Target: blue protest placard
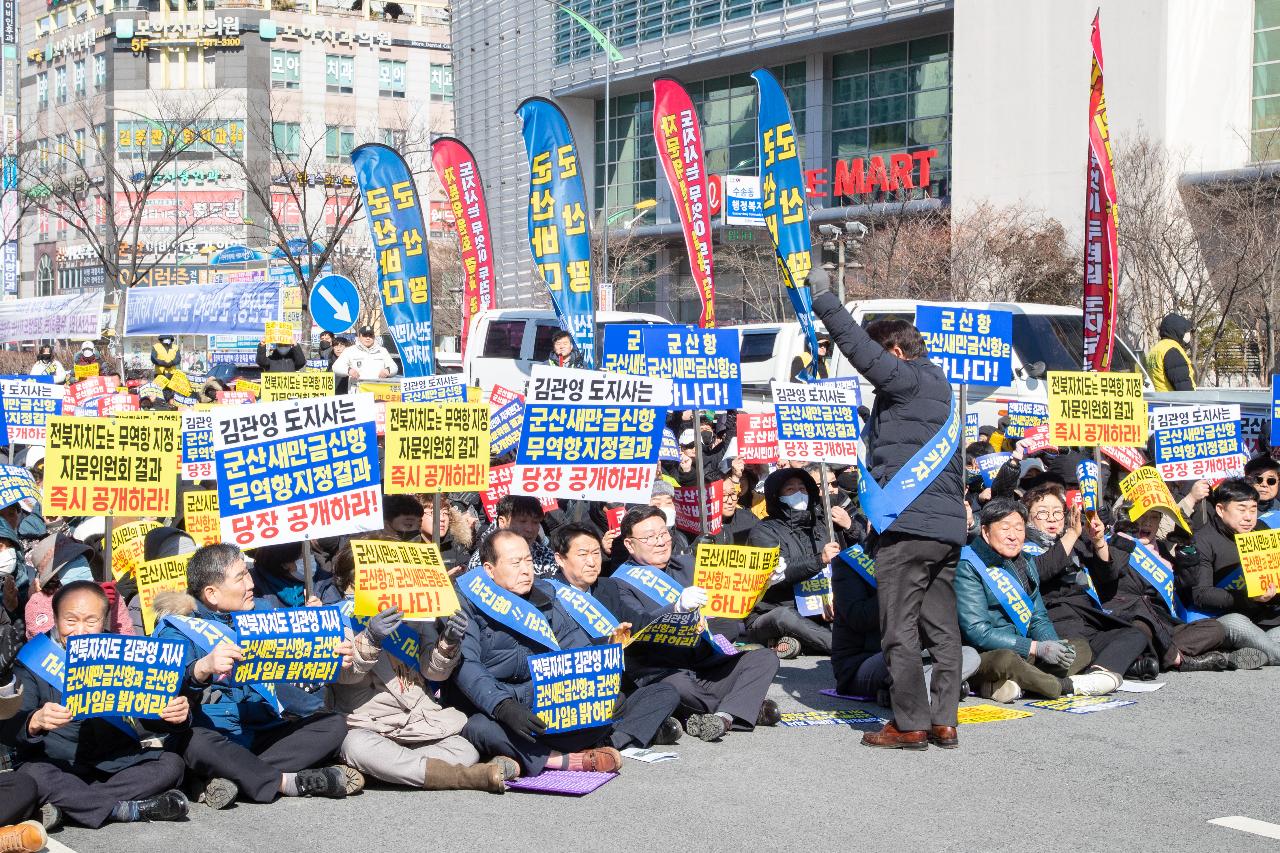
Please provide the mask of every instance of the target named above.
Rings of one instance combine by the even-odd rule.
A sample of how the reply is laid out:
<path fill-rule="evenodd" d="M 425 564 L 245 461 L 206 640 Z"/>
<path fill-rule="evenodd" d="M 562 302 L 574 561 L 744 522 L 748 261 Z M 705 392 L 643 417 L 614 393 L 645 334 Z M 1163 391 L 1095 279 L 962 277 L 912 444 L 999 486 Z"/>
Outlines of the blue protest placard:
<path fill-rule="evenodd" d="M 62 701 L 75 718 L 96 717 L 120 717 L 157 718 L 168 703 L 177 693 L 185 673 L 184 643 L 180 641 L 108 634 L 70 636 L 66 643 L 66 673 Z"/>
<path fill-rule="evenodd" d="M 699 611 L 680 613 L 667 610 L 640 630 L 633 633 L 631 642 L 640 642 L 680 648 L 691 648 L 697 646 L 703 637 L 707 635 L 702 625 L 702 618 Z"/>
<path fill-rule="evenodd" d="M 1012 314 L 1008 312 L 945 306 L 918 305 L 914 322 L 925 340 L 931 360 L 943 367 L 951 383 L 970 385 L 1006 385 L 1012 382 L 1011 356 L 1012 352 Z"/>
<path fill-rule="evenodd" d="M 1242 443 L 1240 408 L 1237 404 L 1213 406 L 1186 406 L 1158 408 L 1150 411 L 1149 422 L 1153 447 L 1153 461 L 1163 479 L 1169 481 L 1209 479 L 1213 480 L 1242 475 L 1247 458 Z"/>
<path fill-rule="evenodd" d="M 662 432 L 662 441 L 659 453 L 659 459 L 662 461 L 678 461 L 680 457 L 680 449 L 677 438 L 672 430 L 668 428 L 664 428 Z"/>
<path fill-rule="evenodd" d="M 213 411 L 213 444 L 221 524 L 221 540 L 246 548 L 382 529 L 381 469 L 378 454 L 374 403 L 370 394 L 352 395 L 219 407 Z"/>
<path fill-rule="evenodd" d="M 524 409 L 524 402 L 519 399 L 512 399 L 491 413 L 490 422 L 490 452 L 492 456 L 501 456 L 508 452 L 518 444 Z"/>
<path fill-rule="evenodd" d="M 183 411 L 181 415 L 181 478 L 188 481 L 212 480 L 216 478 L 216 470 L 213 446 L 213 417 L 209 411 Z"/>
<path fill-rule="evenodd" d="M 29 510 L 34 509 L 34 504 L 40 501 L 40 493 L 34 482 L 34 478 L 30 471 L 22 467 L 14 465 L 0 465 L 0 510 L 24 501 L 29 502 L 23 507 Z"/>
<path fill-rule="evenodd" d="M 1048 403 L 1012 401 L 1008 404 L 1007 413 L 1010 420 L 1004 434 L 1009 439 L 1017 440 L 1023 438 L 1029 429 L 1048 423 L 1049 417 Z"/>
<path fill-rule="evenodd" d="M 811 578 L 795 583 L 793 587 L 793 595 L 797 610 L 800 615 L 805 617 L 822 616 L 824 612 L 823 599 L 831 594 L 831 570 L 829 564 L 818 574 Z"/>
<path fill-rule="evenodd" d="M 1088 458 L 1078 463 L 1076 471 L 1079 489 L 1081 495 L 1082 507 L 1085 512 L 1097 512 L 1099 500 L 1099 467 L 1096 461 Z"/>
<path fill-rule="evenodd" d="M 52 377 L 24 377 L 11 379 L 0 379 L 0 398 L 2 402 L 2 422 L 7 444 L 41 445 L 45 443 L 46 424 L 49 417 L 61 414 L 66 387 L 52 384 Z"/>
<path fill-rule="evenodd" d="M 233 673 L 233 680 L 238 683 L 329 682 L 337 678 L 342 663 L 336 647 L 345 640 L 345 620 L 339 607 L 329 606 L 242 612 L 235 614 L 235 627 L 244 656 Z"/>
<path fill-rule="evenodd" d="M 460 374 L 443 374 L 428 376 L 404 378 L 401 384 L 401 402 L 410 403 L 466 402 L 467 398 L 467 388 L 464 377 Z"/>
<path fill-rule="evenodd" d="M 549 734 L 606 725 L 612 721 L 615 705 L 621 693 L 621 675 L 623 667 L 622 645 L 610 644 L 530 656 L 528 660 L 533 686 L 533 710 L 546 723 Z"/>
<path fill-rule="evenodd" d="M 663 424 L 672 400 L 672 380 L 536 365 L 531 370 L 511 494 L 647 503 L 661 446 Z"/>
<path fill-rule="evenodd" d="M 857 464 L 857 442 L 860 432 L 860 422 L 855 395 L 844 387 L 822 383 L 783 383 L 773 382 L 771 388 L 777 426 L 777 439 L 780 458 L 788 460 L 824 462 L 839 464 Z"/>
<path fill-rule="evenodd" d="M 964 435 L 964 441 L 966 445 L 978 441 L 980 437 L 979 433 L 980 427 L 978 412 L 967 412 L 965 416 Z"/>
<path fill-rule="evenodd" d="M 1007 452 L 987 454 L 975 459 L 981 477 L 985 486 L 989 488 L 993 485 L 994 478 L 997 472 L 1013 454 Z"/>
<path fill-rule="evenodd" d="M 721 411 L 742 407 L 742 389 L 738 333 L 733 330 L 702 329 L 692 326 L 648 326 L 642 332 L 645 361 L 644 375 L 674 379 L 674 407 L 678 409 L 697 409 Z"/>
<path fill-rule="evenodd" d="M 601 369 L 608 372 L 624 373 L 634 375 L 645 375 L 645 352 L 643 344 L 643 334 L 648 324 L 608 324 L 603 327 L 604 337 Z"/>
<path fill-rule="evenodd" d="M 266 323 L 280 321 L 282 313 L 282 296 L 280 287 L 266 280 L 205 285 L 191 285 L 130 288 L 125 300 L 126 336 L 187 335 L 240 335 L 260 338 Z"/>

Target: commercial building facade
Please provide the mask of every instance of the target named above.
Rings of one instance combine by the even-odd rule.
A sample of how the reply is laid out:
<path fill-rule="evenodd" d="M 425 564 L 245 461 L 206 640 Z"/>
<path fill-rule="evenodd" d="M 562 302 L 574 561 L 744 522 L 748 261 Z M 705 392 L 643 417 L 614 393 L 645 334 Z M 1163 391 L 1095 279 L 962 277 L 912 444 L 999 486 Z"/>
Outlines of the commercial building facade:
<path fill-rule="evenodd" d="M 622 301 L 686 321 L 698 316 L 669 190 L 654 155 L 651 80 L 661 74 L 683 81 L 700 111 L 708 165 L 729 215 L 739 224 L 751 206 L 733 192 L 756 174 L 756 88 L 748 74 L 759 66 L 773 70 L 789 96 L 804 164 L 812 219 L 820 223 L 913 210 L 1019 204 L 1055 217 L 1071 235 L 1082 234 L 1091 19 L 1101 6 L 1108 108 L 1113 140 L 1143 133 L 1181 158 L 1187 173 L 1227 172 L 1280 157 L 1271 130 L 1280 124 L 1280 5 L 1271 0 L 905 0 L 566 0 L 566 4 L 607 34 L 624 56 L 606 69 L 606 56 L 588 32 L 548 2 L 457 0 L 453 36 L 458 135 L 475 149 L 490 199 L 504 305 L 531 304 L 543 290 L 530 265 L 525 227 L 528 172 L 514 109 L 524 97 L 550 94 L 569 116 L 583 161 L 591 165 L 597 230 L 609 218 L 615 247 L 638 235 L 666 241 L 652 263 L 666 271 Z M 719 303 L 722 323 L 753 319 L 749 300 L 728 298 Z M 718 237 L 759 241 L 762 233 L 724 224 Z M 721 293 L 732 294 L 744 275 L 727 270 L 717 277 Z M 605 78 L 611 94 L 606 125 Z"/>
<path fill-rule="evenodd" d="M 355 189 L 348 154 L 359 143 L 376 141 L 401 146 L 413 139 L 420 167 L 430 135 L 452 132 L 452 73 L 449 50 L 449 12 L 442 0 L 340 3 L 216 0 L 88 0 L 50 5 L 43 0 L 23 0 L 18 54 L 21 88 L 18 146 L 7 149 L 21 164 L 21 199 L 81 180 L 92 184 L 92 210 L 77 212 L 48 203 L 27 205 L 15 234 L 21 266 L 20 281 L 5 294 L 22 297 L 112 285 L 94 244 L 105 236 L 145 259 L 145 280 L 121 284 L 163 285 L 199 281 L 212 255 L 231 244 L 270 248 L 286 237 L 318 236 L 355 202 Z M 428 180 L 418 189 L 431 206 L 433 228 L 444 234 L 449 225 L 437 183 Z M 358 221 L 343 235 L 353 251 L 368 250 L 368 230 Z M 100 237 L 85 239 L 86 222 Z"/>

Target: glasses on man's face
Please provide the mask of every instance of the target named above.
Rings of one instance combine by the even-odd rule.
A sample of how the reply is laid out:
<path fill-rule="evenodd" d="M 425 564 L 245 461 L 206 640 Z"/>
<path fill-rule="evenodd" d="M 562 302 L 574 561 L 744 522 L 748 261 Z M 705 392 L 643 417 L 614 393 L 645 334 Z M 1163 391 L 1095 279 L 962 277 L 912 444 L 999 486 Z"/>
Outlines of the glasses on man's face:
<path fill-rule="evenodd" d="M 665 530 L 652 534 L 648 536 L 636 536 L 631 538 L 647 545 L 652 546 L 671 539 L 671 534 L 669 530 Z"/>
<path fill-rule="evenodd" d="M 1038 521 L 1048 521 L 1063 520 L 1065 517 L 1065 512 L 1062 510 L 1041 510 L 1033 513 L 1032 518 Z"/>
<path fill-rule="evenodd" d="M 1262 476 L 1260 475 L 1253 478 L 1253 482 L 1258 485 L 1275 486 L 1280 483 L 1280 479 L 1273 475 L 1271 476 Z"/>

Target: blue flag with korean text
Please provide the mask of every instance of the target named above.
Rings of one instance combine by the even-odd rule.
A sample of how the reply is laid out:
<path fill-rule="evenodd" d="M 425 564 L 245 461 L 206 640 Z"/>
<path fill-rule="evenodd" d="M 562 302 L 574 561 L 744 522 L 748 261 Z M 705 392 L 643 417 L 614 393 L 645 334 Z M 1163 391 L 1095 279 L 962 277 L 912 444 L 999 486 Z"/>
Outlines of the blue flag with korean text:
<path fill-rule="evenodd" d="M 564 115 L 556 105 L 544 98 L 532 97 L 522 102 L 516 112 L 522 123 L 522 133 L 530 167 L 530 185 L 528 201 L 528 237 L 534 261 L 547 284 L 556 312 L 581 353 L 586 369 L 594 368 L 594 312 L 588 206 L 585 186 L 574 138 Z"/>
<path fill-rule="evenodd" d="M 776 249 L 780 273 L 789 298 L 807 338 L 812 360 L 801 380 L 812 379 L 818 360 L 818 345 L 812 307 L 812 295 L 806 279 L 811 267 L 812 244 L 807 211 L 806 190 L 795 127 L 786 95 L 774 76 L 764 68 L 751 73 L 759 88 L 758 131 L 763 213 L 765 222 Z"/>
<path fill-rule="evenodd" d="M 350 154 L 373 241 L 374 260 L 386 323 L 397 345 L 406 378 L 434 374 L 434 350 L 427 233 L 423 212 L 412 176 L 403 158 L 390 147 L 379 144 L 365 144 L 354 149 Z"/>

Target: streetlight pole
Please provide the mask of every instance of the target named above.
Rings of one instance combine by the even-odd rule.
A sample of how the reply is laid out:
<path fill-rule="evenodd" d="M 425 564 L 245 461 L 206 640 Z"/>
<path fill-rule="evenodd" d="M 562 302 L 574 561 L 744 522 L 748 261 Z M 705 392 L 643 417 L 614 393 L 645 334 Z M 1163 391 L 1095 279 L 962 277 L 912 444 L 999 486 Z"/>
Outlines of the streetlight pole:
<path fill-rule="evenodd" d="M 605 139 L 604 154 L 605 161 L 603 170 L 604 180 L 602 250 L 602 261 L 604 278 L 602 282 L 601 293 L 602 309 L 612 311 L 614 306 L 614 286 L 611 280 L 609 264 L 609 164 L 611 152 L 611 72 L 612 60 L 609 53 L 605 51 L 604 130 Z"/>

